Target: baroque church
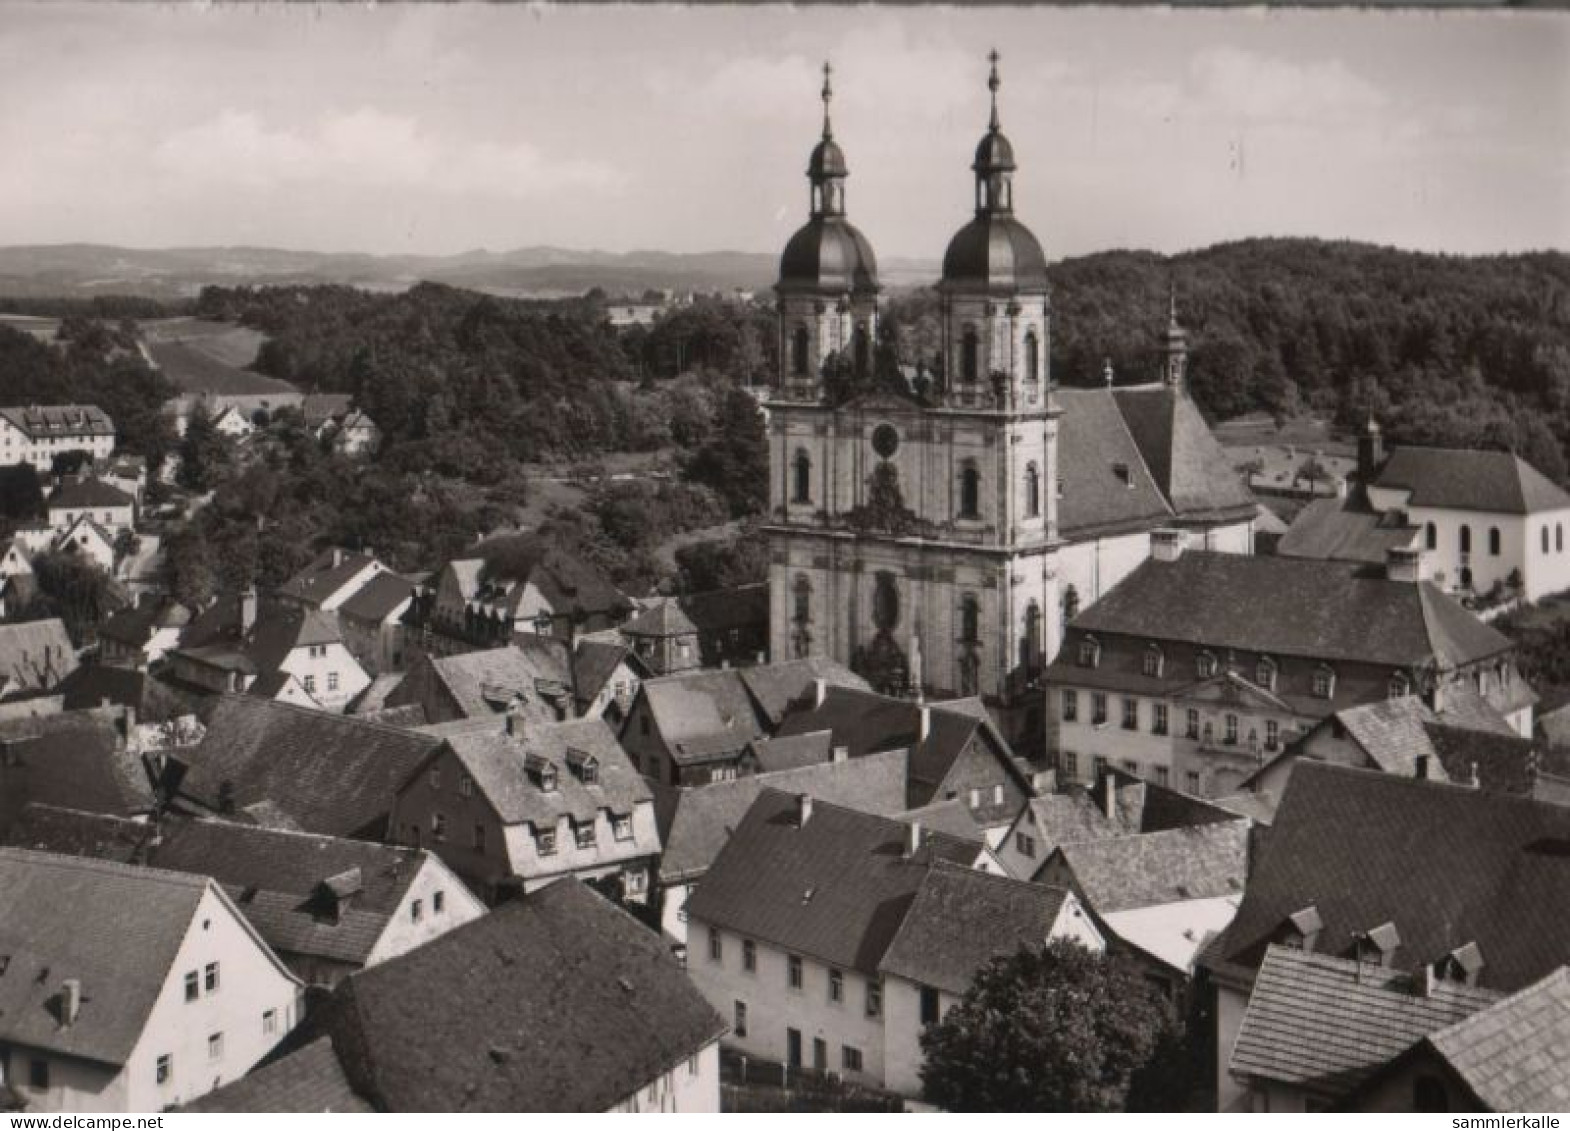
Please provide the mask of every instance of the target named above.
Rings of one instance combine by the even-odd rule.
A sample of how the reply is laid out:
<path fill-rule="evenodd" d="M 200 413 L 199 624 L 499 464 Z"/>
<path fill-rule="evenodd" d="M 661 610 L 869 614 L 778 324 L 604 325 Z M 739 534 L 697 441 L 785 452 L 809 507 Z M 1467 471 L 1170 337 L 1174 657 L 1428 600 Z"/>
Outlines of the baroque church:
<path fill-rule="evenodd" d="M 1014 149 L 999 127 L 997 53 L 990 72 L 991 119 L 973 160 L 975 214 L 948 242 L 940 280 L 941 360 L 936 378 L 915 388 L 842 395 L 844 373 L 868 374 L 873 366 L 881 290 L 873 247 L 847 217 L 845 185 L 850 169 L 830 125 L 830 69 L 825 67 L 823 132 L 809 160 L 810 216 L 783 249 L 777 287 L 781 373 L 769 400 L 771 653 L 777 659 L 823 654 L 852 667 L 884 692 L 939 698 L 981 696 L 1010 740 L 1029 742 L 1042 733 L 1042 674 L 1061 642 L 1063 625 L 1150 556 L 1152 530 L 1178 527 L 1199 547 L 1250 554 L 1255 506 L 1185 389 L 1186 337 L 1173 306 L 1161 348 L 1161 373 L 1150 384 L 1117 385 L 1109 370 L 1099 388 L 1063 388 L 1050 373 L 1051 306 L 1044 249 L 1013 209 Z"/>

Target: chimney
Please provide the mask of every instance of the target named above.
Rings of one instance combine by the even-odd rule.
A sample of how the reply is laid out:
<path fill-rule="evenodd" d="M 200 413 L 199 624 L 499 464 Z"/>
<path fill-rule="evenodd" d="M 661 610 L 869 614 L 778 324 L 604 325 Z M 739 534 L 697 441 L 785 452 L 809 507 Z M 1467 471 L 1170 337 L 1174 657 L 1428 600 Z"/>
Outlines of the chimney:
<path fill-rule="evenodd" d="M 64 980 L 62 988 L 61 1003 L 61 1021 L 63 1026 L 68 1027 L 74 1024 L 79 1015 L 81 1002 L 81 983 L 79 979 L 72 978 Z"/>
<path fill-rule="evenodd" d="M 813 799 L 809 794 L 802 793 L 797 796 L 797 807 L 798 827 L 804 827 L 812 817 Z"/>
<path fill-rule="evenodd" d="M 824 678 L 820 677 L 814 680 L 814 709 L 821 708 L 825 702 L 827 685 Z"/>
<path fill-rule="evenodd" d="M 1117 812 L 1117 795 L 1114 774 L 1109 770 L 1103 774 L 1101 783 L 1103 791 L 1103 812 L 1109 822 L 1116 820 Z"/>
<path fill-rule="evenodd" d="M 923 838 L 923 830 L 920 822 L 910 822 L 907 826 L 906 849 L 906 858 L 913 858 L 918 852 L 921 846 Z"/>
<path fill-rule="evenodd" d="M 1358 478 L 1365 486 L 1370 482 L 1384 461 L 1384 447 L 1381 429 L 1371 415 L 1358 441 Z"/>
<path fill-rule="evenodd" d="M 239 605 L 240 631 L 242 635 L 248 634 L 255 625 L 257 613 L 257 594 L 254 585 L 247 588 L 239 597 Z"/>
<path fill-rule="evenodd" d="M 923 742 L 927 741 L 931 732 L 931 707 L 923 703 L 920 708 L 919 730 L 918 741 Z"/>
<path fill-rule="evenodd" d="M 343 558 L 343 552 L 340 547 L 334 546 L 331 551 L 331 564 L 334 569 L 342 565 Z"/>
<path fill-rule="evenodd" d="M 848 745 L 840 744 L 836 744 L 832 747 L 831 758 L 832 763 L 841 763 L 847 761 L 849 757 L 849 749 Z"/>
<path fill-rule="evenodd" d="M 1177 529 L 1164 528 L 1151 531 L 1151 555 L 1155 560 L 1163 562 L 1173 562 L 1181 557 L 1186 547 L 1187 537 L 1186 532 Z"/>
<path fill-rule="evenodd" d="M 1427 563 L 1423 551 L 1405 546 L 1388 549 L 1386 557 L 1386 575 L 1389 580 L 1407 583 L 1415 583 L 1427 578 Z"/>

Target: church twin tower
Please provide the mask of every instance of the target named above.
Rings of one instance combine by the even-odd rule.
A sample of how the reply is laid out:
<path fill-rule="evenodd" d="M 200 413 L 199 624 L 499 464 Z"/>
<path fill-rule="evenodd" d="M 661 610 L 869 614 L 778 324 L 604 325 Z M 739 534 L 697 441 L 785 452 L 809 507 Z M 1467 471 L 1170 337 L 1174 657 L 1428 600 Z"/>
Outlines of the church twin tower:
<path fill-rule="evenodd" d="M 831 130 L 829 69 L 825 67 L 823 136 L 809 159 L 810 217 L 783 250 L 777 290 L 782 373 L 768 408 L 771 455 L 771 648 L 776 659 L 825 655 L 857 670 L 882 691 L 937 697 L 983 695 L 1012 738 L 1039 728 L 1040 676 L 1060 635 L 1056 594 L 1058 416 L 1048 374 L 1050 330 L 1046 258 L 1036 237 L 1013 214 L 1014 151 L 999 124 L 997 53 L 988 79 L 992 100 L 990 123 L 974 155 L 975 215 L 947 245 L 940 284 L 942 343 L 936 371 L 899 386 L 876 358 L 879 283 L 873 248 L 845 216 L 846 159 Z"/>

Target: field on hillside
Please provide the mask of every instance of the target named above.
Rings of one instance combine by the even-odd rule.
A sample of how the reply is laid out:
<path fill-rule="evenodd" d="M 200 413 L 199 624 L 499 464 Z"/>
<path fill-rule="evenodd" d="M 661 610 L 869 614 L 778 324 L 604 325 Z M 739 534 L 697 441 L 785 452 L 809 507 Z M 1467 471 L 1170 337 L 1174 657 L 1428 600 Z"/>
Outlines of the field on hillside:
<path fill-rule="evenodd" d="M 188 317 L 143 321 L 140 328 L 148 342 L 157 344 L 179 342 L 222 364 L 243 369 L 253 363 L 266 335 L 241 325 Z"/>

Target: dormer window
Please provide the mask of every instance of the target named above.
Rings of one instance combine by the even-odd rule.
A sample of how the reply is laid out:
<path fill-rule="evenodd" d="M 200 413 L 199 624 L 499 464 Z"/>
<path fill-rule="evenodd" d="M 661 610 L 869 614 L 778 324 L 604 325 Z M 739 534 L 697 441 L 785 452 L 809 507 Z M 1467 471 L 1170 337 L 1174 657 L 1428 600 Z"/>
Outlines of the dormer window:
<path fill-rule="evenodd" d="M 1393 964 L 1395 953 L 1402 943 L 1394 922 L 1386 922 L 1355 938 L 1353 946 L 1355 959 L 1360 962 L 1367 956 L 1375 959 L 1380 967 L 1389 967 Z"/>
<path fill-rule="evenodd" d="M 1475 942 L 1469 942 L 1437 960 L 1434 964 L 1434 973 L 1437 979 L 1475 987 L 1484 964 L 1481 950 Z"/>
<path fill-rule="evenodd" d="M 580 781 L 587 785 L 598 784 L 598 777 L 599 765 L 597 758 L 587 752 L 574 748 L 569 748 L 566 754 L 566 760 L 570 768 Z"/>
<path fill-rule="evenodd" d="M 1086 637 L 1081 642 L 1079 648 L 1079 663 L 1081 667 L 1094 668 L 1099 666 L 1101 647 L 1098 641 L 1092 637 Z"/>
<path fill-rule="evenodd" d="M 1396 672 L 1390 679 L 1388 686 L 1388 698 L 1393 699 L 1398 699 L 1410 695 L 1410 682 L 1404 673 Z"/>
<path fill-rule="evenodd" d="M 624 841 L 633 839 L 632 815 L 613 815 L 611 821 L 613 836 L 616 841 Z"/>
<path fill-rule="evenodd" d="M 538 754 L 529 754 L 525 760 L 525 770 L 529 777 L 543 792 L 553 792 L 558 789 L 557 769 L 553 764 Z"/>
<path fill-rule="evenodd" d="M 596 828 L 591 820 L 590 822 L 576 824 L 574 829 L 577 848 L 584 849 L 593 847 L 596 842 Z"/>
<path fill-rule="evenodd" d="M 1161 678 L 1164 666 L 1164 656 L 1160 648 L 1155 645 L 1151 645 L 1144 651 L 1143 662 L 1143 674 L 1149 677 Z"/>
<path fill-rule="evenodd" d="M 1276 686 L 1277 672 L 1277 667 L 1274 661 L 1268 657 L 1261 657 L 1256 666 L 1256 684 L 1264 690 L 1274 692 Z"/>
<path fill-rule="evenodd" d="M 1214 654 L 1208 651 L 1203 651 L 1198 655 L 1196 665 L 1198 678 L 1212 678 L 1217 673 L 1217 660 Z"/>
<path fill-rule="evenodd" d="M 554 829 L 537 829 L 534 834 L 537 854 L 541 856 L 551 856 L 557 852 L 556 833 Z"/>
<path fill-rule="evenodd" d="M 1334 670 L 1325 665 L 1320 665 L 1315 671 L 1313 679 L 1313 693 L 1317 698 L 1330 699 L 1334 696 L 1336 676 Z"/>
<path fill-rule="evenodd" d="M 1287 917 L 1279 933 L 1278 940 L 1284 946 L 1313 952 L 1323 926 L 1322 919 L 1315 905 L 1310 905 Z"/>

